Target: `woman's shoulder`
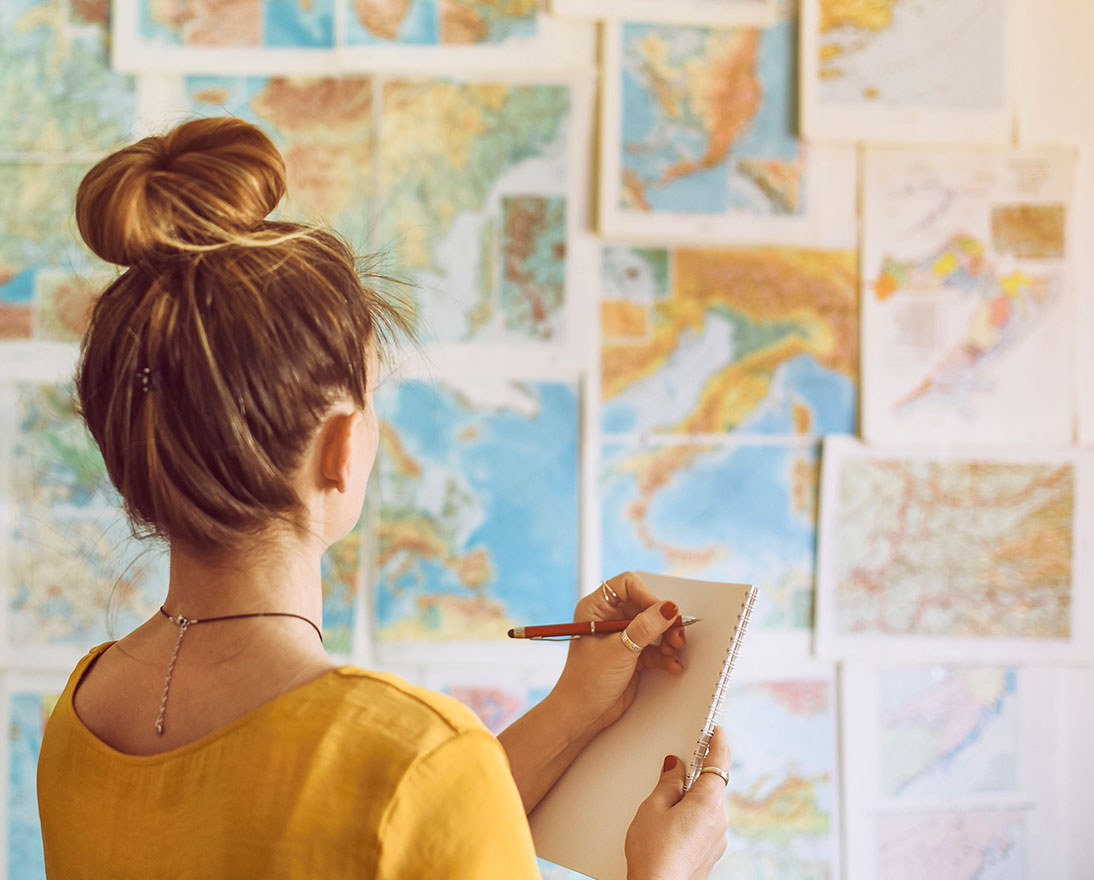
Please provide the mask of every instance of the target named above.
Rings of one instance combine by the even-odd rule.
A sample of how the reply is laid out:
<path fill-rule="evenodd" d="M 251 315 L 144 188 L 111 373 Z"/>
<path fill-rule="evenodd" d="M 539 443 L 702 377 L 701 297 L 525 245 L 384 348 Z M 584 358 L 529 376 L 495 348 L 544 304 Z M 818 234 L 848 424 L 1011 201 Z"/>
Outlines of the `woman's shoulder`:
<path fill-rule="evenodd" d="M 308 712 L 326 715 L 330 724 L 344 728 L 357 738 L 366 730 L 368 737 L 400 743 L 412 744 L 415 752 L 435 748 L 447 740 L 472 731 L 486 732 L 486 728 L 472 710 L 452 697 L 414 685 L 397 675 L 343 664 L 312 687 L 299 690 L 299 698 L 310 704 Z M 290 704 L 286 709 L 296 712 Z"/>

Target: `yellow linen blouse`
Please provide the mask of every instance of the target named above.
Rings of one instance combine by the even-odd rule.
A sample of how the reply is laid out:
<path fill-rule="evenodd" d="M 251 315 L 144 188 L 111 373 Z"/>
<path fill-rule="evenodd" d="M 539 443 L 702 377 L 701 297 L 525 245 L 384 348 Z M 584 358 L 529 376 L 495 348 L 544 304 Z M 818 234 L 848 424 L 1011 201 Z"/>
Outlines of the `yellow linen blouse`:
<path fill-rule="evenodd" d="M 345 665 L 268 702 L 222 728 L 186 746 L 154 756 L 134 756 L 117 751 L 99 740 L 81 721 L 73 709 L 74 688 L 105 645 L 92 650 L 76 667 L 47 725 L 38 764 L 38 792 L 47 875 L 51 878 L 234 878 L 463 878 L 479 880 L 539 877 L 527 821 L 502 748 L 469 709 L 452 699 L 408 684 L 397 677 Z"/>

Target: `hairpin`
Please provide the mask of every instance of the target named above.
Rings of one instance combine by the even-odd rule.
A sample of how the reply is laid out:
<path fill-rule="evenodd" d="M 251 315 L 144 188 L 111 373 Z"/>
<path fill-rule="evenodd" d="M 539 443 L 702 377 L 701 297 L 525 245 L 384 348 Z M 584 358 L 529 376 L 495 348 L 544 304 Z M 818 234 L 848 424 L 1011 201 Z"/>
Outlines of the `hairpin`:
<path fill-rule="evenodd" d="M 146 368 L 136 370 L 133 378 L 135 387 L 144 392 L 151 390 L 159 390 L 162 384 L 161 377 L 161 371 L 145 367 Z"/>

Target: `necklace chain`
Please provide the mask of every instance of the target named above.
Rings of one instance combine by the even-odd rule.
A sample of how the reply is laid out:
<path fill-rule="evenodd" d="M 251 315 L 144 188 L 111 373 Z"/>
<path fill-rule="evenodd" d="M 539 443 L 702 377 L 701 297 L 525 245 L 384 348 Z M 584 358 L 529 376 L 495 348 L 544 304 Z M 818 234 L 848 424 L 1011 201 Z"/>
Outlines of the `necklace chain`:
<path fill-rule="evenodd" d="M 323 644 L 323 636 L 318 624 L 303 615 L 287 612 L 259 612 L 230 615 L 200 619 L 188 619 L 181 616 L 171 616 L 162 605 L 158 611 L 169 620 L 179 626 L 179 632 L 167 670 L 158 714 L 155 724 L 157 735 L 163 735 L 165 713 L 171 679 L 185 632 L 191 626 L 207 623 L 258 617 L 290 617 L 305 621 L 314 629 Z"/>

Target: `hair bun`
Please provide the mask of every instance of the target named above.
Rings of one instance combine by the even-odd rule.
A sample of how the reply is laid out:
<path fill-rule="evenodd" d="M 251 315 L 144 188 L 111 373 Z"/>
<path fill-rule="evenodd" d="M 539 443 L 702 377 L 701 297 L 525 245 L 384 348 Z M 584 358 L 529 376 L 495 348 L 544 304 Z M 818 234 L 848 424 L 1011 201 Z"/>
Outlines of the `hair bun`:
<path fill-rule="evenodd" d="M 276 206 L 285 192 L 285 166 L 280 152 L 262 131 L 246 121 L 227 116 L 188 121 L 164 136 L 150 136 L 103 159 L 90 170 L 81 183 L 76 198 L 76 218 L 83 239 L 98 256 L 110 262 L 128 267 L 175 253 L 200 251 L 246 238 Z"/>

